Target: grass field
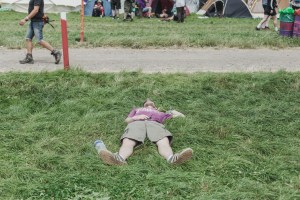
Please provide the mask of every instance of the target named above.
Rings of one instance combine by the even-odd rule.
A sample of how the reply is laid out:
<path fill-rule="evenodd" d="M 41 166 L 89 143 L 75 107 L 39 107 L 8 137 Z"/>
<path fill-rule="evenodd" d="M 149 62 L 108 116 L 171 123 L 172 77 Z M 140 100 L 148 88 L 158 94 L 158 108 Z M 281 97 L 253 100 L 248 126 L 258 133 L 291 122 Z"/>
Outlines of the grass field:
<path fill-rule="evenodd" d="M 274 73 L 248 73 L 144 74 L 140 72 L 92 74 L 75 70 L 46 73 L 0 73 L 0 199 L 35 199 L 39 200 L 58 199 L 108 199 L 125 200 L 132 199 L 151 200 L 155 199 L 232 200 L 245 199 L 296 200 L 300 198 L 300 72 L 292 73 L 281 71 Z M 114 21 L 110 18 L 85 18 L 87 42 L 80 46 L 75 40 L 79 35 L 79 13 L 69 13 L 68 17 L 69 45 L 75 48 L 83 46 L 88 48 L 99 47 L 162 48 L 193 47 L 280 48 L 299 47 L 300 40 L 281 37 L 273 31 L 254 31 L 259 19 L 235 19 L 221 18 L 199 19 L 194 15 L 187 18 L 186 23 L 182 24 L 161 22 L 156 19 L 137 19 L 133 22 Z M 128 159 L 129 166 L 115 167 L 104 165 L 98 157 L 92 143 L 97 139 L 102 139 L 111 151 L 116 152 L 119 147 L 119 139 L 125 127 L 124 119 L 132 108 L 141 104 L 147 97 L 152 98 L 163 111 L 173 108 L 185 114 L 187 118 L 178 118 L 167 121 L 166 125 L 174 136 L 173 148 L 176 152 L 187 147 L 193 148 L 194 154 L 192 160 L 180 166 L 171 166 L 162 158 L 158 154 L 155 146 L 148 142 Z M 27 28 L 18 26 L 18 22 L 25 14 L 11 12 L 0 12 L 0 45 L 9 48 L 24 48 L 24 35 Z M 45 26 L 45 39 L 57 47 L 61 46 L 59 15 L 50 14 L 56 29 Z"/>
<path fill-rule="evenodd" d="M 249 48 L 277 48 L 300 47 L 300 40 L 296 38 L 288 38 L 280 36 L 274 31 L 272 22 L 269 24 L 273 31 L 256 31 L 255 28 L 261 19 L 248 19 L 218 18 L 200 19 L 194 14 L 186 18 L 186 23 L 182 24 L 178 24 L 174 22 L 162 22 L 157 18 L 149 19 L 145 18 L 141 19 L 135 19 L 134 22 L 124 22 L 121 20 L 113 20 L 109 17 L 102 18 L 85 17 L 85 36 L 87 40 L 83 45 L 77 43 L 75 38 L 79 38 L 80 30 L 80 17 L 79 13 L 71 13 L 67 14 L 68 24 L 69 46 L 76 47 L 82 46 L 87 47 L 105 47 L 109 46 L 114 47 L 144 48 L 151 47 L 157 48 L 168 47 L 176 47 L 180 46 L 187 47 L 213 47 L 220 48 L 224 47 Z M 18 26 L 19 20 L 25 17 L 25 13 L 7 12 L 1 12 L 0 23 L 1 32 L 0 39 L 0 46 L 4 46 L 10 48 L 24 48 L 24 41 L 27 24 L 23 27 Z M 61 47 L 60 18 L 58 14 L 49 14 L 50 18 L 54 20 L 53 24 L 55 28 L 54 30 L 47 24 L 44 31 L 45 39 L 58 48 Z"/>
<path fill-rule="evenodd" d="M 295 200 L 300 198 L 300 132 L 300 73 L 289 73 L 285 72 L 242 74 L 237 73 L 219 74 L 144 74 L 136 72 L 112 74 L 108 73 L 92 74 L 72 70 L 67 72 L 61 71 L 49 73 L 4 73 L 0 75 L 0 199 L 159 199 L 231 199 L 268 199 Z M 154 146 L 148 142 L 141 148 L 135 151 L 128 161 L 129 165 L 122 167 L 105 166 L 98 158 L 92 143 L 97 139 L 102 139 L 110 150 L 117 151 L 119 146 L 119 138 L 125 127 L 124 119 L 133 106 L 139 106 L 146 97 L 152 97 L 162 109 L 166 110 L 172 107 L 184 113 L 187 117 L 167 121 L 166 126 L 174 135 L 173 147 L 176 152 L 186 147 L 193 147 L 194 155 L 191 161 L 177 167 L 171 166 L 159 156 Z"/>

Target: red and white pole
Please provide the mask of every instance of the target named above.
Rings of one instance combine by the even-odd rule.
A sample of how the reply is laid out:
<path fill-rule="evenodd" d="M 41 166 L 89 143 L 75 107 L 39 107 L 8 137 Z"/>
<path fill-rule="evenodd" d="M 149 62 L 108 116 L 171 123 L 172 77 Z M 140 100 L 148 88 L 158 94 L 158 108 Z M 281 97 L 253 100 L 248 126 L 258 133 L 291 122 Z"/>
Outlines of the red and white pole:
<path fill-rule="evenodd" d="M 62 12 L 60 15 L 61 17 L 61 24 L 62 40 L 63 54 L 64 68 L 65 70 L 69 69 L 69 61 L 68 44 L 68 38 L 67 25 L 66 12 Z"/>

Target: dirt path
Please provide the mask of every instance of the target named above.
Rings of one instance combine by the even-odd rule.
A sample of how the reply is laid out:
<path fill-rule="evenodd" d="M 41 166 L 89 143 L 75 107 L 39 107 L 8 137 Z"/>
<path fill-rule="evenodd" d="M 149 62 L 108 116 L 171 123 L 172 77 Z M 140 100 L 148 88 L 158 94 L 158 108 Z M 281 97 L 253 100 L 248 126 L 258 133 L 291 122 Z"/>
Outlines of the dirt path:
<path fill-rule="evenodd" d="M 188 73 L 199 72 L 255 72 L 259 71 L 270 72 L 274 72 L 280 70 L 284 70 L 292 72 L 300 71 L 300 61 L 299 63 L 300 48 L 279 50 L 261 49 L 218 49 L 206 48 L 198 49 L 190 48 L 181 50 L 173 49 L 134 49 L 112 48 L 99 48 L 89 49 L 82 48 L 78 49 L 69 49 L 70 64 L 72 68 L 79 68 L 85 71 L 92 72 L 108 72 L 135 71 L 139 70 L 146 73 L 153 73 L 157 72 L 166 73 L 184 72 Z M 30 64 L 22 65 L 17 62 L 25 56 L 25 50 L 11 50 L 6 48 L 0 47 L 0 72 L 8 72 L 12 71 L 25 72 L 32 72 L 51 71 L 63 69 L 63 64 L 55 65 L 53 59 L 48 51 L 44 49 L 34 49 L 34 54 L 35 64 Z"/>

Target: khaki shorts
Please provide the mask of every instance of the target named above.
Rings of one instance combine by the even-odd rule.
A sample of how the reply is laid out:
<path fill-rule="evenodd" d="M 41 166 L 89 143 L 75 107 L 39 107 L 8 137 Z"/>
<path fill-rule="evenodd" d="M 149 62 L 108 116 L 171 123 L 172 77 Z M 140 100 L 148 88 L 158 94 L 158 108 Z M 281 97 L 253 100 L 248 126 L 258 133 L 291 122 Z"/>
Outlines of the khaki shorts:
<path fill-rule="evenodd" d="M 128 124 L 123 135 L 121 137 L 121 141 L 125 138 L 133 139 L 134 140 L 138 142 L 139 144 L 144 143 L 144 141 L 147 137 L 150 141 L 155 143 L 167 136 L 171 144 L 172 139 L 172 135 L 167 129 L 166 130 L 164 125 L 155 121 L 149 121 L 145 120 L 147 121 L 135 121 Z"/>

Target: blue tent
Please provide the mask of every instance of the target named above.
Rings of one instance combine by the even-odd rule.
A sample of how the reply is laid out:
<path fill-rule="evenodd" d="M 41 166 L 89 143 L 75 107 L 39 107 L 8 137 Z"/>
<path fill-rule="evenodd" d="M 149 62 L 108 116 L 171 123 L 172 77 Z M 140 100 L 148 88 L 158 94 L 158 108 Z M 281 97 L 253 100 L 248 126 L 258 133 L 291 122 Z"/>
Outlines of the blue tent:
<path fill-rule="evenodd" d="M 107 0 L 102 0 L 104 9 L 104 12 L 105 16 L 112 16 L 111 3 Z"/>
<path fill-rule="evenodd" d="M 84 11 L 84 15 L 87 16 L 92 16 L 93 10 L 95 4 L 95 0 L 84 0 L 85 4 Z"/>
<path fill-rule="evenodd" d="M 92 16 L 93 10 L 95 3 L 98 0 L 85 0 L 85 4 L 84 13 L 85 16 Z M 103 5 L 104 9 L 104 15 L 107 16 L 112 16 L 111 3 L 107 0 L 102 0 Z"/>

